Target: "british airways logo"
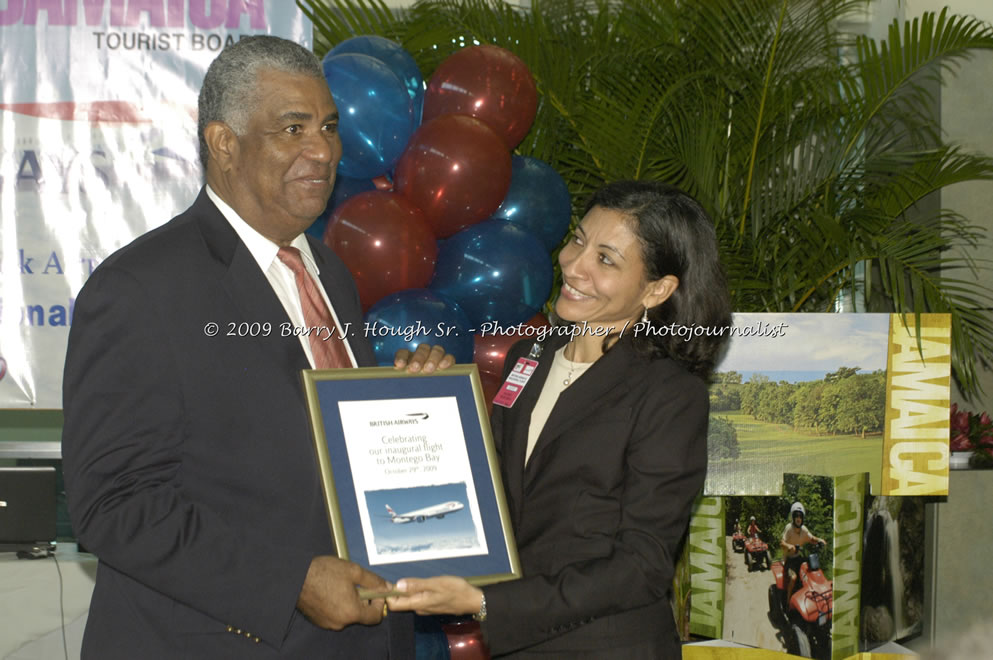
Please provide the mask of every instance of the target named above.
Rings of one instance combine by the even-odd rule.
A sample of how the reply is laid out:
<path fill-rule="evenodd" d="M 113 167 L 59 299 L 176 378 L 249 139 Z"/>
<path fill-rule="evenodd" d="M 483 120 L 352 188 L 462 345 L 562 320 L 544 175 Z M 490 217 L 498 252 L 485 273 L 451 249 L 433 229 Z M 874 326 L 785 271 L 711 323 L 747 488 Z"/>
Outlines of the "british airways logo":
<path fill-rule="evenodd" d="M 252 30 L 267 30 L 267 22 L 263 0 L 47 0 L 6 0 L 6 9 L 0 9 L 0 25 L 26 25 L 73 26 L 81 24 L 88 26 L 136 27 L 145 21 L 148 28 L 173 28 L 190 27 L 198 29 L 238 28 L 243 16 L 247 16 Z"/>

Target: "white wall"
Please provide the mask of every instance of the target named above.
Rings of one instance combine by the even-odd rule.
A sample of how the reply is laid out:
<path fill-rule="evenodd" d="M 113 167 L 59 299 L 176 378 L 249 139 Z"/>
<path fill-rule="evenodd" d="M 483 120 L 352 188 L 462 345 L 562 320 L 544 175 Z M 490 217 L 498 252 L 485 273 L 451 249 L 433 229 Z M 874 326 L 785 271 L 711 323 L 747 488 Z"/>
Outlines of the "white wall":
<path fill-rule="evenodd" d="M 988 511 L 984 504 L 991 493 L 990 474 L 973 472 L 953 475 L 947 502 L 929 505 L 929 557 L 928 585 L 932 628 L 924 634 L 931 637 L 937 654 L 951 649 L 959 637 L 976 624 L 986 627 L 985 642 L 989 643 L 988 613 L 989 595 L 993 590 L 993 581 L 985 571 L 977 571 L 975 563 L 967 560 L 969 546 L 983 547 L 982 535 L 990 536 L 989 520 L 976 511 Z M 946 79 L 941 95 L 942 129 L 947 139 L 961 144 L 964 148 L 993 156 L 993 51 L 977 54 L 952 77 Z M 987 242 L 983 249 L 975 251 L 976 257 L 992 257 L 990 238 L 993 227 L 993 182 L 977 182 L 950 187 L 941 193 L 942 206 L 957 211 L 985 229 Z M 993 2 L 986 0 L 904 0 L 906 18 L 911 19 L 928 11 L 937 12 L 947 5 L 952 13 L 971 16 L 993 24 Z M 967 402 L 958 395 L 958 403 L 972 410 L 993 412 L 993 371 L 984 370 L 981 380 L 984 393 Z M 993 291 L 993 273 L 986 271 L 980 280 Z"/>
<path fill-rule="evenodd" d="M 964 148 L 993 156 L 993 52 L 981 52 L 960 68 L 954 77 L 947 78 L 941 93 L 942 128 L 947 140 L 961 144 Z M 985 230 L 988 243 L 973 254 L 978 258 L 990 258 L 993 254 L 989 241 L 993 228 L 993 182 L 979 182 L 952 186 L 941 193 L 942 206 L 957 211 Z M 980 20 L 993 23 L 993 3 L 989 0 L 904 0 L 906 19 L 912 19 L 928 11 L 937 12 L 946 5 L 953 14 L 970 15 Z M 984 369 L 981 381 L 985 393 L 967 402 L 959 395 L 958 402 L 973 410 L 993 412 L 993 372 Z M 986 271 L 980 280 L 993 291 L 993 273 Z"/>

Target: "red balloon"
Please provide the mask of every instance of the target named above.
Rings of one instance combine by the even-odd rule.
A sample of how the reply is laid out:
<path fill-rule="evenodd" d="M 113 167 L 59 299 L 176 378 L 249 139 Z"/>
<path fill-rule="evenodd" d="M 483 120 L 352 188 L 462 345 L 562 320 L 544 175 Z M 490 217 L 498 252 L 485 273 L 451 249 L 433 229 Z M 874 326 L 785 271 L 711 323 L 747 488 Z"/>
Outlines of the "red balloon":
<path fill-rule="evenodd" d="M 478 622 L 471 620 L 455 620 L 441 625 L 449 646 L 450 660 L 489 660 L 491 656 L 482 633 Z"/>
<path fill-rule="evenodd" d="M 451 55 L 441 63 L 432 75 L 424 95 L 423 122 L 450 113 L 470 114 L 484 121 L 503 137 L 509 149 L 515 148 L 523 139 L 530 129 L 537 111 L 537 92 L 535 83 L 525 63 L 508 50 L 493 45 L 482 45 L 462 49 Z"/>
<path fill-rule="evenodd" d="M 386 175 L 382 175 L 372 179 L 372 181 L 375 186 L 377 190 L 385 191 L 389 191 L 393 189 L 393 183 Z"/>
<path fill-rule="evenodd" d="M 532 339 L 536 342 L 539 334 L 533 330 L 550 326 L 545 316 L 540 313 L 523 323 L 513 326 L 502 326 L 498 329 L 494 328 L 483 327 L 473 336 L 474 342 L 474 351 L 473 360 L 479 368 L 481 375 L 486 374 L 499 379 L 502 375 L 507 352 L 512 345 L 522 339 Z"/>
<path fill-rule="evenodd" d="M 486 219 L 499 207 L 509 189 L 511 174 L 511 156 L 501 138 L 483 122 L 470 116 L 450 114 L 438 117 L 421 125 L 411 138 L 396 166 L 394 187 L 422 210 L 436 237 L 445 238 L 466 227 Z"/>
<path fill-rule="evenodd" d="M 323 240 L 344 262 L 355 279 L 362 305 L 366 310 L 383 297 L 405 289 L 426 287 L 432 278 L 437 254 L 437 242 L 421 211 L 407 199 L 397 193 L 373 190 L 354 195 L 337 207 L 328 222 Z"/>

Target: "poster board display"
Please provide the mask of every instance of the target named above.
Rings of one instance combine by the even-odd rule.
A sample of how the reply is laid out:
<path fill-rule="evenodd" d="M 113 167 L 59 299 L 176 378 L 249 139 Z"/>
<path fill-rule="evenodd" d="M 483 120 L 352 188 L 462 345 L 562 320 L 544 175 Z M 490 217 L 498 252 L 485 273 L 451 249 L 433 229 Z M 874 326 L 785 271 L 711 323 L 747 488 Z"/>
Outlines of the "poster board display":
<path fill-rule="evenodd" d="M 703 497 L 698 503 L 690 523 L 688 563 L 691 580 L 690 632 L 696 636 L 718 639 L 740 646 L 785 655 L 841 660 L 919 635 L 923 629 L 924 569 L 924 497 L 877 497 L 869 494 L 867 473 L 837 476 L 784 474 L 781 495 L 755 496 Z M 809 534 L 826 543 L 800 543 L 799 560 L 787 563 L 784 543 L 801 537 L 790 516 L 797 501 L 805 507 L 802 523 Z M 796 576 L 790 589 L 791 568 Z"/>
<path fill-rule="evenodd" d="M 838 475 L 869 471 L 871 493 L 878 495 L 945 495 L 948 491 L 948 415 L 950 392 L 951 328 L 950 315 L 828 314 L 735 314 L 729 350 L 718 366 L 711 389 L 711 412 L 708 438 L 709 460 L 705 495 L 768 495 L 781 493 L 782 475 L 787 472 Z M 920 343 L 915 327 L 920 322 Z"/>

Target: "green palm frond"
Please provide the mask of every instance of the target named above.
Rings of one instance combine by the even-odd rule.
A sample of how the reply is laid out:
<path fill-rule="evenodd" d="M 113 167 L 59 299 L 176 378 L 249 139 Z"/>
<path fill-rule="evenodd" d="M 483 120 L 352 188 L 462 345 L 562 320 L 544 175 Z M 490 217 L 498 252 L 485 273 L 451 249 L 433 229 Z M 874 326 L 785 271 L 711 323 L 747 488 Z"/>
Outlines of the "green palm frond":
<path fill-rule="evenodd" d="M 314 53 L 321 57 L 338 43 L 353 36 L 362 35 L 377 35 L 395 40 L 403 31 L 403 12 L 395 12 L 382 0 L 336 0 L 333 5 L 305 0 L 297 0 L 297 4 L 308 18 L 313 22 L 315 38 Z"/>
<path fill-rule="evenodd" d="M 953 184 L 993 178 L 993 160 L 985 157 L 964 153 L 956 146 L 944 145 L 938 148 L 920 151 L 881 153 L 866 159 L 860 178 L 864 192 L 864 203 L 878 209 L 884 213 L 884 218 L 901 218 L 925 197 Z"/>
<path fill-rule="evenodd" d="M 938 79 L 939 72 L 951 73 L 977 50 L 993 48 L 993 27 L 970 17 L 949 16 L 946 8 L 938 14 L 928 13 L 901 26 L 897 21 L 890 26 L 887 40 L 879 45 L 865 36 L 858 39 L 858 78 L 862 84 L 861 93 L 851 99 L 859 114 L 849 149 L 855 149 L 855 138 L 870 129 L 870 123 L 878 119 L 885 121 L 891 130 L 901 124 L 906 127 L 901 137 L 908 139 L 919 138 L 922 131 L 928 145 L 937 140 L 933 99 L 924 82 Z"/>
<path fill-rule="evenodd" d="M 952 368 L 960 382 L 975 382 L 976 364 L 972 356 L 983 353 L 983 347 L 993 341 L 993 332 L 986 311 L 993 307 L 993 293 L 976 285 L 977 268 L 989 268 L 989 263 L 977 263 L 965 257 L 954 257 L 947 254 L 949 236 L 957 236 L 957 242 L 969 244 L 978 239 L 980 231 L 950 214 L 925 228 L 911 224 L 895 225 L 879 239 L 879 253 L 877 259 L 882 275 L 882 285 L 889 299 L 896 303 L 898 312 L 931 312 L 952 314 Z"/>
<path fill-rule="evenodd" d="M 884 42 L 844 31 L 865 11 L 866 0 L 624 0 L 532 0 L 530 10 L 494 0 L 421 0 L 406 10 L 390 10 L 379 0 L 297 0 L 315 22 L 317 53 L 350 36 L 375 33 L 398 41 L 415 57 L 426 80 L 445 57 L 468 44 L 487 43 L 507 48 L 526 62 L 539 90 L 539 108 L 532 130 L 516 151 L 549 162 L 565 179 L 577 205 L 605 181 L 623 178 L 663 179 L 682 187 L 701 201 L 714 219 L 735 308 L 740 311 L 821 311 L 834 309 L 841 293 L 852 294 L 870 311 L 939 312 L 952 314 L 954 372 L 964 392 L 976 392 L 976 363 L 993 363 L 993 299 L 978 282 L 991 265 L 962 256 L 986 239 L 965 219 L 935 207 L 934 194 L 955 183 L 993 179 L 993 160 L 943 141 L 935 101 L 941 76 L 953 74 L 976 51 L 993 49 L 993 27 L 973 18 L 942 11 L 892 25 Z"/>

